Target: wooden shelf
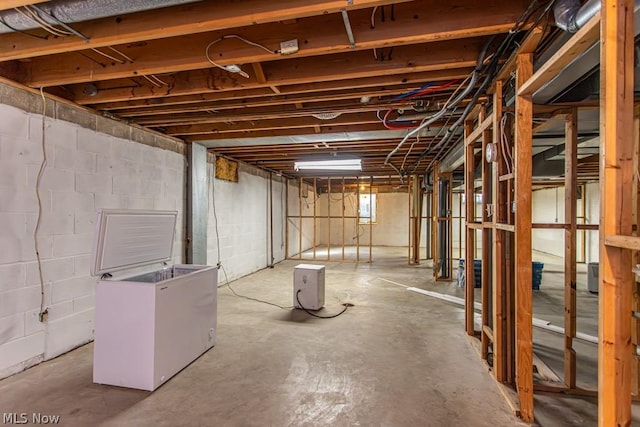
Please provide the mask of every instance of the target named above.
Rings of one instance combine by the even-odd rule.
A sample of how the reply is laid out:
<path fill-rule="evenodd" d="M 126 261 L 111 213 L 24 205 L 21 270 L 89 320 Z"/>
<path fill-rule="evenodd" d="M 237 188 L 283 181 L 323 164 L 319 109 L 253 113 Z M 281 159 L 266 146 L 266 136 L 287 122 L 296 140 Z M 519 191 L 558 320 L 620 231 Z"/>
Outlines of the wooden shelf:
<path fill-rule="evenodd" d="M 640 237 L 636 236 L 614 235 L 608 235 L 604 237 L 604 245 L 608 246 L 628 249 L 635 250 L 640 250 Z"/>

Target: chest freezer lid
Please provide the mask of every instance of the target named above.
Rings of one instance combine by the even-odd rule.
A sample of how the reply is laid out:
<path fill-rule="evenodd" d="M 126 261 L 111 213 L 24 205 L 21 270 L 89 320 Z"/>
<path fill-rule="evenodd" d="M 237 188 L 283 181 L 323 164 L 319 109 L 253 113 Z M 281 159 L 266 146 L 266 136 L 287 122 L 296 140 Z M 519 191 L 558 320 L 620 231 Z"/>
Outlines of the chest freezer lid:
<path fill-rule="evenodd" d="M 94 241 L 90 268 L 92 276 L 100 275 L 110 272 L 148 265 L 167 261 L 171 259 L 175 230 L 177 211 L 125 210 L 106 210 L 99 210 L 94 235 Z"/>

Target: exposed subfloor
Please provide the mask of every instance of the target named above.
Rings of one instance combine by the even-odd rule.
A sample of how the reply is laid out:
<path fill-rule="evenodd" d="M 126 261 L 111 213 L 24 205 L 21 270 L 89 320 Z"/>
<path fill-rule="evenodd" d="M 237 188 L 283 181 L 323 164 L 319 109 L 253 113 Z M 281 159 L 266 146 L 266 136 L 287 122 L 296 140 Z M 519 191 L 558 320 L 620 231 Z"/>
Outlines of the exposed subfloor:
<path fill-rule="evenodd" d="M 101 425 L 124 426 L 159 425 L 298 426 L 415 426 L 524 426 L 511 412 L 489 372 L 464 333 L 462 307 L 406 290 L 405 285 L 461 296 L 462 290 L 453 282 L 433 282 L 430 265 L 407 266 L 407 248 L 374 248 L 373 263 L 326 262 L 326 307 L 320 314 L 336 313 L 344 302 L 355 304 L 343 315 L 333 319 L 316 319 L 290 308 L 283 309 L 233 296 L 227 287 L 219 288 L 218 344 L 153 393 L 92 384 L 92 345 L 90 344 L 0 382 L 0 412 L 59 414 L 62 425 Z M 596 425 L 597 405 L 595 398 L 563 397 L 555 394 L 536 393 L 536 421 L 541 426 Z M 299 261 L 289 260 L 231 283 L 235 292 L 286 306 L 292 306 L 292 271 Z M 536 353 L 557 373 L 562 373 L 562 336 L 534 329 Z M 596 375 L 596 345 L 577 342 L 580 385 L 594 387 Z M 555 296 L 562 281 L 554 267 L 544 274 L 542 292 Z M 534 304 L 548 314 L 557 312 L 558 297 L 542 298 L 536 293 Z"/>

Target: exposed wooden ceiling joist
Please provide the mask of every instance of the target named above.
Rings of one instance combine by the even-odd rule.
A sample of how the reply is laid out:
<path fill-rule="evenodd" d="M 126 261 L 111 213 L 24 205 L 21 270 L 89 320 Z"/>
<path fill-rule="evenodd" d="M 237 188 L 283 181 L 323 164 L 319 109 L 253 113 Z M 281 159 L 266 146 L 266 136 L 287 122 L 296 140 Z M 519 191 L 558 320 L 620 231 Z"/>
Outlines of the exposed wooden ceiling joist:
<path fill-rule="evenodd" d="M 4 61 L 83 50 L 89 47 L 97 48 L 107 46 L 213 31 L 338 12 L 343 9 L 347 10 L 372 7 L 403 2 L 409 0 L 335 0 L 331 1 L 321 0 L 300 1 L 278 0 L 271 1 L 249 0 L 239 2 L 231 0 L 218 0 L 193 3 L 73 24 L 74 29 L 90 39 L 89 45 L 83 40 L 74 36 L 57 37 L 44 40 L 35 38 L 30 38 L 18 33 L 11 33 L 0 36 L 0 61 Z"/>
<path fill-rule="evenodd" d="M 422 84 L 426 82 L 436 82 L 455 79 L 462 79 L 471 73 L 471 68 L 455 69 L 432 71 L 417 73 L 386 74 L 374 77 L 311 83 L 295 84 L 280 87 L 280 95 L 287 96 L 324 93 L 324 92 L 357 89 L 365 89 L 374 90 L 393 86 L 409 84 Z M 269 88 L 259 87 L 243 90 L 242 89 L 216 92 L 208 88 L 202 88 L 202 92 L 188 95 L 180 95 L 174 96 L 170 93 L 164 98 L 143 98 L 129 101 L 107 102 L 98 104 L 87 102 L 93 98 L 85 96 L 75 101 L 83 104 L 91 105 L 102 110 L 112 111 L 118 113 L 118 110 L 130 108 L 140 108 L 152 110 L 164 105 L 184 105 L 206 101 L 244 100 L 248 106 L 254 99 L 273 94 Z"/>
<path fill-rule="evenodd" d="M 134 61 L 125 60 L 121 63 L 107 59 L 96 52 L 88 51 L 81 56 L 76 53 L 65 53 L 35 58 L 22 64 L 20 75 L 25 77 L 22 83 L 32 87 L 42 87 L 121 78 L 207 68 L 212 66 L 204 52 L 209 43 L 222 37 L 224 33 L 200 33 L 179 37 L 163 38 L 142 43 L 120 44 L 116 48 Z M 352 18 L 354 35 L 357 41 L 354 50 L 364 50 L 388 47 L 387 51 L 381 50 L 378 55 L 392 57 L 390 47 L 403 45 L 482 36 L 503 33 L 513 26 L 519 8 L 516 2 L 503 0 L 486 4 L 469 0 L 453 14 L 451 4 L 431 0 L 414 4 L 396 6 L 395 20 L 381 23 L 374 29 L 369 28 L 369 10 L 356 11 Z M 332 14 L 304 19 L 295 24 L 272 23 L 233 30 L 248 40 L 255 41 L 275 51 L 283 40 L 299 39 L 300 50 L 292 56 L 296 58 L 354 51 L 344 33 L 344 24 L 339 15 Z M 242 64 L 291 59 L 287 56 L 267 51 L 232 38 L 220 42 L 211 47 L 209 53 L 215 62 L 221 65 Z M 259 83 L 264 84 L 267 77 L 259 67 L 253 70 L 246 67 L 245 71 L 251 73 Z M 115 53 L 109 52 L 111 56 L 118 57 Z M 493 11 L 489 15 L 487 8 Z"/>

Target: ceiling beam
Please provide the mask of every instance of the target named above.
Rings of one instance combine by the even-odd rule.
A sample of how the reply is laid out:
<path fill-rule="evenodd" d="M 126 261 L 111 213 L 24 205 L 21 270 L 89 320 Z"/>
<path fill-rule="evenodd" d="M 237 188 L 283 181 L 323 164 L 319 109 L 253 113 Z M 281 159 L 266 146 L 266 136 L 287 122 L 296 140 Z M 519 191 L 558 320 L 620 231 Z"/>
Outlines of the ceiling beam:
<path fill-rule="evenodd" d="M 253 138 L 264 137 L 283 137 L 301 135 L 306 135 L 310 133 L 308 128 L 301 129 L 279 130 L 271 130 L 252 132 L 250 136 L 245 132 L 234 132 L 218 135 L 214 134 L 204 135 L 194 135 L 183 138 L 188 141 L 202 141 L 232 138 L 245 138 L 249 137 Z M 375 131 L 385 130 L 380 123 L 357 125 L 349 125 L 323 126 L 317 134 L 326 134 L 338 132 L 352 132 Z"/>
<path fill-rule="evenodd" d="M 471 0 L 464 0 L 467 4 L 460 6 L 438 1 L 431 0 L 396 7 L 395 20 L 379 24 L 376 28 L 370 29 L 370 10 L 355 11 L 350 18 L 357 43 L 354 50 L 363 50 L 388 47 L 377 52 L 382 58 L 393 54 L 389 47 L 402 45 L 435 42 L 503 33 L 512 28 L 520 8 L 516 2 L 502 0 L 486 4 Z M 20 83 L 33 87 L 45 87 L 93 81 L 108 80 L 143 75 L 170 73 L 188 70 L 210 68 L 211 64 L 204 53 L 209 43 L 222 37 L 222 33 L 200 33 L 181 37 L 163 38 L 142 43 L 115 46 L 134 62 L 123 60 L 119 62 L 110 60 L 93 51 L 84 51 L 82 56 L 72 52 L 36 58 L 22 64 L 24 80 Z M 218 65 L 260 63 L 258 62 L 349 52 L 354 51 L 344 33 L 344 24 L 337 14 L 300 19 L 297 23 L 284 26 L 279 22 L 233 30 L 248 40 L 257 41 L 274 51 L 269 52 L 235 38 L 222 41 L 209 48 L 209 54 Z M 274 53 L 279 47 L 279 42 L 291 39 L 299 40 L 300 50 L 292 56 Z M 260 84 L 266 83 L 265 75 L 258 64 L 257 68 L 245 67 L 244 71 L 252 74 Z M 111 56 L 118 57 L 113 52 L 107 51 Z"/>
<path fill-rule="evenodd" d="M 282 130 L 308 128 L 313 128 L 316 126 L 339 126 L 352 125 L 371 124 L 378 123 L 381 130 L 385 128 L 373 112 L 356 112 L 358 113 L 346 114 L 330 120 L 321 120 L 311 116 L 291 118 L 281 118 L 231 123 L 221 123 L 179 126 L 174 126 L 165 128 L 163 133 L 173 136 L 183 136 L 201 134 L 205 134 L 210 135 L 215 134 L 223 136 L 228 133 L 247 132 L 247 137 L 251 137 L 255 132 L 267 130 Z"/>
<path fill-rule="evenodd" d="M 395 86 L 410 85 L 417 86 L 426 82 L 435 82 L 456 79 L 462 79 L 471 73 L 472 68 L 462 68 L 458 69 L 431 71 L 427 72 L 384 75 L 366 78 L 290 85 L 281 87 L 279 96 L 288 97 L 299 95 L 323 93 L 333 91 L 341 91 L 354 89 L 374 91 L 383 88 L 390 88 Z M 93 107 L 117 113 L 121 110 L 126 110 L 130 108 L 155 110 L 163 106 L 173 106 L 195 104 L 205 102 L 243 99 L 249 102 L 256 98 L 263 98 L 267 96 L 275 96 L 270 89 L 262 87 L 243 90 L 238 90 L 215 92 L 207 92 L 188 95 L 169 96 L 162 98 L 144 98 L 135 100 L 96 104 L 92 104 Z M 203 92 L 210 89 L 203 88 Z"/>
<path fill-rule="evenodd" d="M 339 80 L 347 80 L 388 75 L 465 68 L 474 66 L 480 47 L 480 40 L 459 40 L 395 47 L 392 60 L 376 61 L 371 52 L 365 51 L 342 53 L 317 57 L 293 59 L 262 64 L 268 84 L 278 86 Z M 265 87 L 252 76 L 247 79 L 236 74 L 232 74 L 218 68 L 184 72 L 161 78 L 169 84 L 160 88 L 153 86 L 131 87 L 99 90 L 97 94 L 92 97 L 82 93 L 83 85 L 74 88 L 75 95 L 74 101 L 80 104 L 94 104 L 144 98 L 199 94 L 197 93 Z"/>
<path fill-rule="evenodd" d="M 190 34 L 213 31 L 337 12 L 343 9 L 352 10 L 402 2 L 407 0 L 356 0 L 352 1 L 338 0 L 329 1 L 325 0 L 298 1 L 282 0 L 267 1 L 259 0 L 248 0 L 240 2 L 231 0 L 205 1 L 152 10 L 73 24 L 73 28 L 90 39 L 88 44 L 83 40 L 74 36 L 57 37 L 44 40 L 33 38 L 17 33 L 9 33 L 0 36 L 0 61 L 25 58 L 131 43 L 166 37 L 175 37 Z"/>
<path fill-rule="evenodd" d="M 370 102 L 376 103 L 376 98 L 380 97 L 400 94 L 417 88 L 418 84 L 403 84 L 386 88 L 364 88 L 349 90 L 344 90 L 316 93 L 307 93 L 295 95 L 273 95 L 249 99 L 245 98 L 214 102 L 210 101 L 187 104 L 159 106 L 142 109 L 138 108 L 117 110 L 116 114 L 122 118 L 133 118 L 148 115 L 154 116 L 198 112 L 209 110 L 219 111 L 234 108 L 261 107 L 279 105 L 287 105 L 301 103 L 314 103 L 330 101 L 349 100 L 359 101 L 366 96 L 372 100 L 361 104 L 366 104 Z"/>

